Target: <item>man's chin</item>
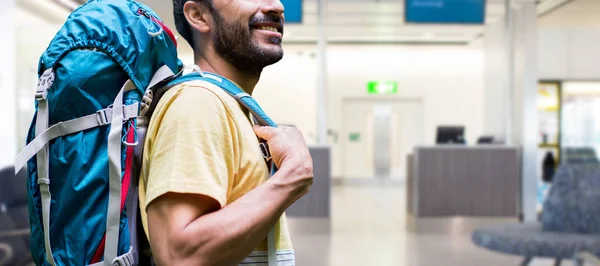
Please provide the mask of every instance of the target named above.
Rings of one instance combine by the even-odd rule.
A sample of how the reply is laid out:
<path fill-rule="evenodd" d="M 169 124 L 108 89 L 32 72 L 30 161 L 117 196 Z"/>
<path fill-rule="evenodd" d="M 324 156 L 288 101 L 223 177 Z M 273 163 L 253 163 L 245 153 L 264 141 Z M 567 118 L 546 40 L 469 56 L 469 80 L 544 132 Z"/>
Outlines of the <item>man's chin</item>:
<path fill-rule="evenodd" d="M 263 55 L 270 58 L 277 58 L 277 62 L 278 61 L 283 57 L 284 52 L 282 47 L 281 44 L 264 43 L 260 43 L 262 44 L 259 44 L 260 49 Z"/>

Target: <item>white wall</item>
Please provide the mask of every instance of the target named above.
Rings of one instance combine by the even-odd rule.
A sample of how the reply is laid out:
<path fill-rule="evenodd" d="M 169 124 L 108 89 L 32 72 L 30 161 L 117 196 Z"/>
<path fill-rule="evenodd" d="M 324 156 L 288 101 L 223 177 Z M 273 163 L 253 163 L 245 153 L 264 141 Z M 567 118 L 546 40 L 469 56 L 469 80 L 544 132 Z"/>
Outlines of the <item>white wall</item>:
<path fill-rule="evenodd" d="M 37 84 L 37 69 L 40 56 L 44 52 L 61 25 L 50 25 L 43 23 L 36 25 L 22 25 L 18 27 L 16 38 L 18 45 L 16 49 L 16 54 L 18 59 L 16 65 L 18 70 L 16 74 L 17 101 L 15 106 L 17 110 L 17 119 L 16 123 L 17 131 L 17 144 L 19 150 L 25 147 L 27 131 L 30 125 L 34 111 L 34 97 Z"/>
<path fill-rule="evenodd" d="M 69 13 L 50 3 L 42 3 L 30 0 L 24 0 L 17 3 L 17 7 L 14 11 L 17 18 L 15 22 L 16 31 L 13 40 L 17 44 L 15 48 L 16 70 L 14 74 L 15 82 L 13 90 L 16 94 L 13 101 L 17 119 L 14 124 L 16 128 L 14 140 L 18 152 L 25 146 L 27 132 L 31 122 L 34 111 L 34 97 L 37 84 L 37 69 L 40 56 L 46 49 L 48 45 L 59 29 Z M 12 163 L 16 154 L 10 154 Z"/>
<path fill-rule="evenodd" d="M 536 5 L 532 2 L 522 3 L 522 7 L 514 10 L 512 20 L 514 53 L 513 68 L 514 73 L 512 82 L 513 88 L 513 117 L 509 120 L 514 124 L 512 132 L 514 143 L 521 146 L 521 208 L 524 221 L 535 221 L 537 217 L 536 209 L 537 193 L 537 170 L 539 166 L 537 162 L 538 144 L 537 140 L 538 132 L 538 124 L 536 100 L 538 75 L 537 64 L 537 18 Z"/>
<path fill-rule="evenodd" d="M 490 135 L 505 136 L 508 116 L 508 81 L 509 75 L 507 74 L 509 61 L 507 59 L 508 52 L 506 32 L 506 27 L 504 21 L 500 21 L 485 27 L 483 45 L 485 57 L 484 82 L 484 106 L 485 106 L 483 119 L 484 127 L 484 133 Z"/>
<path fill-rule="evenodd" d="M 597 66 L 600 61 L 600 49 L 598 49 L 598 43 L 600 43 L 600 29 L 586 28 L 540 28 L 538 32 L 538 55 L 539 79 L 580 80 L 596 80 L 600 79 L 600 67 Z"/>
<path fill-rule="evenodd" d="M 15 53 L 16 47 L 14 39 L 16 26 L 14 13 L 16 9 L 16 0 L 5 0 L 0 2 L 0 25 L 4 25 L 0 29 L 0 35 L 2 35 L 2 41 L 0 41 L 0 58 L 2 58 L 2 62 L 0 65 L 0 100 L 0 124 L 2 124 L 2 130 L 0 130 L 0 145 L 2 152 L 0 152 L 0 168 L 13 163 L 17 148 L 15 142 L 17 130 L 15 126 L 16 120 L 15 89 L 16 60 Z"/>
<path fill-rule="evenodd" d="M 283 59 L 278 63 L 268 67 L 264 70 L 260 81 L 253 94 L 268 115 L 279 124 L 292 124 L 299 128 L 303 133 L 308 144 L 317 144 L 316 123 L 316 97 L 317 75 L 316 77 L 317 61 L 314 56 L 316 47 L 312 46 L 296 46 L 294 47 L 285 47 L 285 54 Z"/>
<path fill-rule="evenodd" d="M 424 144 L 434 144 L 436 126 L 440 124 L 460 124 L 466 126 L 466 136 L 469 143 L 474 143 L 483 130 L 483 52 L 478 48 L 452 46 L 448 47 L 436 46 L 355 46 L 329 45 L 327 51 L 328 77 L 328 127 L 339 133 L 341 129 L 341 104 L 344 97 L 369 96 L 366 91 L 366 83 L 371 80 L 396 80 L 399 85 L 399 93 L 393 97 L 421 98 L 424 106 L 423 136 Z M 315 46 L 285 46 L 286 54 L 282 62 L 265 69 L 262 79 L 255 92 L 255 96 L 271 116 L 279 123 L 292 123 L 297 125 L 303 132 L 310 144 L 316 143 L 315 136 L 316 121 L 314 112 L 316 80 L 315 72 L 317 61 L 309 56 L 315 51 Z M 333 144 L 333 176 L 340 176 L 341 166 L 339 145 Z"/>

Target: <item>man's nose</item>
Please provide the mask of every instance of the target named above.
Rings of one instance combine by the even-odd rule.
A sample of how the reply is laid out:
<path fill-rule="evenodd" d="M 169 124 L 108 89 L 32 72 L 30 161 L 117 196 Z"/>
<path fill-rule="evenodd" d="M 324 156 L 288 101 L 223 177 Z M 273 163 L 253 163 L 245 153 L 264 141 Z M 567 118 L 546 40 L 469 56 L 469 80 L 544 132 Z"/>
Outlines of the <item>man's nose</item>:
<path fill-rule="evenodd" d="M 284 6 L 280 0 L 264 0 L 261 8 L 261 12 L 265 14 L 271 14 L 275 15 L 279 17 L 282 17 L 284 12 Z"/>

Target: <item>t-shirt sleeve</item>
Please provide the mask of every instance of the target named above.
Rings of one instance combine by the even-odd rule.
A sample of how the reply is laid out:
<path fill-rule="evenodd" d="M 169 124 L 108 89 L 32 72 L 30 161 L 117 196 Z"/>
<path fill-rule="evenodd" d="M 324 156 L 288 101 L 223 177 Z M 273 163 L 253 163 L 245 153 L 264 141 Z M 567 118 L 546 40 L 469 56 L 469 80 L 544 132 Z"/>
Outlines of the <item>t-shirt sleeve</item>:
<path fill-rule="evenodd" d="M 231 188 L 237 156 L 235 146 L 237 130 L 231 114 L 218 96 L 208 89 L 200 87 L 185 87 L 172 94 L 166 93 L 154 112 L 148 133 L 154 132 L 152 140 L 147 142 L 150 149 L 147 154 L 148 164 L 146 198 L 146 206 L 155 199 L 168 192 L 199 194 L 215 199 L 223 207 L 227 201 L 227 191 Z"/>

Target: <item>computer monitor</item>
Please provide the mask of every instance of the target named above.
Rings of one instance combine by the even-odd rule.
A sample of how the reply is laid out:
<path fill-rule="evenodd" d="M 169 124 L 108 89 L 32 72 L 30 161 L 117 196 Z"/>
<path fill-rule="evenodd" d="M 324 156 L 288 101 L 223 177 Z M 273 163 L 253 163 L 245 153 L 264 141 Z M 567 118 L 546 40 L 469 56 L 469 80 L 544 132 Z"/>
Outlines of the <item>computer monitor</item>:
<path fill-rule="evenodd" d="M 439 144 L 466 144 L 464 135 L 465 127 L 463 126 L 438 126 L 437 130 L 436 143 Z"/>
<path fill-rule="evenodd" d="M 477 144 L 494 144 L 494 137 L 492 136 L 482 136 L 478 138 Z"/>

